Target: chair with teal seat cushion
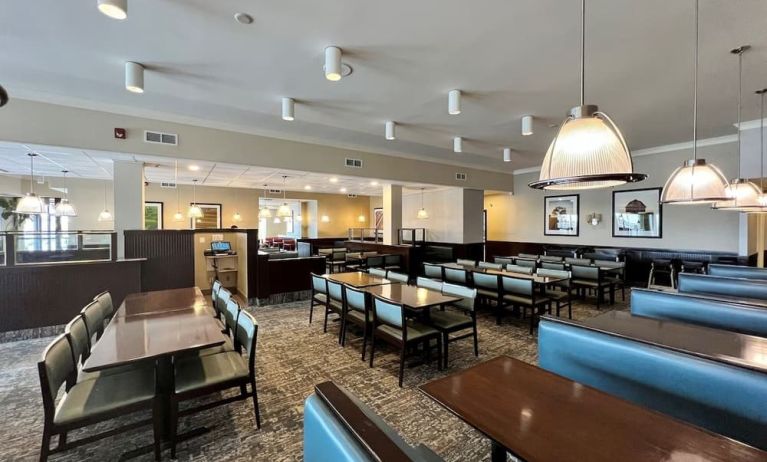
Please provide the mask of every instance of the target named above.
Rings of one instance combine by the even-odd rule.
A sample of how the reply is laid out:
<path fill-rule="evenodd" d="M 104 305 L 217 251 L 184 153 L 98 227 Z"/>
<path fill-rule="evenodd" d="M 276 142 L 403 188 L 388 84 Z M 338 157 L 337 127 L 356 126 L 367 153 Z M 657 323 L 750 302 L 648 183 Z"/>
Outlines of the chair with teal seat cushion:
<path fill-rule="evenodd" d="M 611 288 L 613 292 L 619 287 L 621 290 L 622 299 L 624 302 L 626 298 L 625 291 L 626 286 L 625 273 L 625 263 L 612 260 L 595 260 L 594 265 L 604 269 L 609 269 L 609 271 L 603 271 L 605 281 L 612 283 Z M 614 298 L 614 294 L 611 294 L 611 299 Z"/>
<path fill-rule="evenodd" d="M 444 281 L 450 283 L 461 285 L 469 285 L 469 279 L 468 272 L 464 269 L 460 269 L 445 267 L 444 270 Z"/>
<path fill-rule="evenodd" d="M 477 295 L 490 306 L 492 306 L 491 302 L 495 302 L 496 307 L 500 307 L 503 303 L 502 294 L 500 287 L 500 275 L 496 274 L 476 273 L 473 276 L 474 286 L 477 290 Z"/>
<path fill-rule="evenodd" d="M 40 460 L 45 462 L 49 455 L 67 450 L 148 424 L 153 422 L 155 459 L 159 461 L 161 456 L 160 437 L 160 428 L 161 424 L 159 410 L 160 403 L 155 394 L 155 377 L 153 368 L 139 369 L 137 373 L 129 374 L 114 374 L 76 382 L 77 370 L 70 341 L 67 334 L 62 334 L 52 341 L 45 350 L 37 366 L 41 386 L 44 412 L 44 424 Z M 67 441 L 67 432 L 142 410 L 151 410 L 151 418 L 132 422 L 107 431 L 72 441 Z M 66 392 L 57 404 L 56 398 L 62 385 L 66 386 Z M 58 434 L 58 444 L 54 449 L 50 449 L 50 439 Z"/>
<path fill-rule="evenodd" d="M 344 300 L 343 295 L 343 284 L 339 282 L 328 279 L 327 283 L 328 291 L 328 303 L 326 306 L 324 318 L 323 332 L 327 332 L 328 318 L 330 314 L 336 314 L 342 321 Z M 341 341 L 342 329 L 339 329 L 338 340 L 339 344 Z"/>
<path fill-rule="evenodd" d="M 258 324 L 253 316 L 245 310 L 241 310 L 233 334 L 235 350 L 211 355 L 197 357 L 187 356 L 173 359 L 173 384 L 171 396 L 171 429 L 170 433 L 171 445 L 171 457 L 175 458 L 176 454 L 178 419 L 183 416 L 200 412 L 218 406 L 252 397 L 257 428 L 261 427 L 256 381 L 256 352 Z M 179 411 L 180 402 L 224 391 L 232 388 L 240 388 L 240 393 L 215 401 Z M 246 390 L 249 384 L 252 391 Z"/>
<path fill-rule="evenodd" d="M 554 270 L 565 271 L 566 267 L 565 263 L 561 262 L 541 261 L 540 267 L 545 269 Z"/>
<path fill-rule="evenodd" d="M 474 347 L 474 354 L 478 357 L 478 340 L 476 319 L 475 302 L 477 295 L 477 289 L 467 288 L 468 287 L 445 283 L 442 288 L 443 294 L 462 298 L 459 301 L 449 304 L 447 308 L 454 308 L 441 311 L 435 311 L 430 314 L 428 324 L 437 329 L 442 335 L 444 367 L 448 366 L 448 349 L 449 343 L 466 338 L 473 337 Z M 466 329 L 471 329 L 471 332 L 451 338 L 449 335 Z"/>
<path fill-rule="evenodd" d="M 478 264 L 475 260 L 467 259 L 457 259 L 456 262 L 457 264 L 467 266 L 474 267 Z"/>
<path fill-rule="evenodd" d="M 238 302 L 233 298 L 228 298 L 222 313 L 222 322 L 224 323 L 225 331 L 230 337 L 226 339 L 224 344 L 198 350 L 190 354 L 193 356 L 203 356 L 234 351 L 234 340 L 233 342 L 234 333 L 240 313 L 242 310 Z"/>
<path fill-rule="evenodd" d="M 115 311 L 111 294 L 109 291 L 103 291 L 94 297 L 94 301 L 98 302 L 101 306 L 104 316 L 107 321 L 112 317 Z"/>
<path fill-rule="evenodd" d="M 595 290 L 597 299 L 597 309 L 599 309 L 604 298 L 605 291 L 612 290 L 613 282 L 605 279 L 603 271 L 597 266 L 584 266 L 572 264 L 570 268 L 572 277 L 571 283 L 575 289 L 579 291 L 581 296 L 585 296 L 586 291 Z"/>
<path fill-rule="evenodd" d="M 220 312 L 220 320 L 223 326 L 223 331 L 228 333 L 228 329 L 226 323 L 226 319 L 225 315 L 226 307 L 232 296 L 231 292 L 228 289 L 221 287 L 218 293 L 217 298 L 217 306 L 216 311 Z"/>
<path fill-rule="evenodd" d="M 344 308 L 341 345 L 345 346 L 349 323 L 356 325 L 363 330 L 362 360 L 366 359 L 365 358 L 368 340 L 372 326 L 372 313 L 370 312 L 369 297 L 366 292 L 347 285 L 343 285 L 345 303 Z"/>
<path fill-rule="evenodd" d="M 444 279 L 443 267 L 439 265 L 427 263 L 423 263 L 424 271 L 424 276 L 431 279 L 442 280 Z"/>
<path fill-rule="evenodd" d="M 442 288 L 443 282 L 440 280 L 431 279 L 426 277 L 418 277 L 416 280 L 416 286 L 433 290 L 441 292 Z"/>
<path fill-rule="evenodd" d="M 534 284 L 532 279 L 522 278 L 517 278 L 505 275 L 501 277 L 504 306 L 521 307 L 523 318 L 527 309 L 531 309 L 530 322 L 530 333 L 532 334 L 537 322 L 539 315 L 550 306 L 550 299 L 544 295 L 538 294 L 534 289 Z M 497 311 L 497 323 L 500 324 L 503 307 L 500 307 Z"/>
<path fill-rule="evenodd" d="M 563 257 L 560 256 L 542 255 L 537 258 L 542 262 L 559 263 L 563 262 Z"/>
<path fill-rule="evenodd" d="M 328 303 L 327 292 L 327 279 L 315 273 L 311 273 L 312 286 L 312 290 L 310 304 L 310 311 L 309 322 L 311 325 L 313 314 L 313 310 L 315 305 L 326 307 Z"/>
<path fill-rule="evenodd" d="M 505 268 L 507 272 L 525 274 L 532 275 L 536 268 L 532 266 L 525 266 L 515 265 L 511 265 L 506 265 Z"/>
<path fill-rule="evenodd" d="M 387 270 L 382 268 L 369 268 L 368 273 L 372 276 L 383 278 L 387 278 Z"/>
<path fill-rule="evenodd" d="M 570 280 L 572 274 L 568 271 L 558 270 L 553 270 L 544 268 L 540 268 L 536 271 L 538 276 L 544 276 L 560 278 L 564 278 L 565 280 L 547 286 L 545 293 L 556 305 L 556 315 L 560 316 L 561 307 L 566 305 L 568 308 L 568 317 L 572 320 L 572 288 Z"/>
<path fill-rule="evenodd" d="M 432 339 L 436 340 L 438 352 L 438 366 L 441 371 L 442 364 L 442 348 L 440 332 L 432 327 L 413 320 L 406 320 L 404 306 L 382 297 L 373 294 L 373 324 L 371 346 L 370 367 L 373 367 L 376 340 L 381 339 L 399 348 L 400 352 L 399 379 L 399 386 L 402 387 L 405 355 L 408 347 L 423 344 L 428 351 Z"/>
<path fill-rule="evenodd" d="M 533 259 L 523 258 L 515 258 L 514 260 L 514 264 L 518 266 L 525 267 L 536 268 L 537 266 L 537 260 Z"/>
<path fill-rule="evenodd" d="M 223 286 L 221 282 L 217 279 L 215 279 L 212 284 L 211 289 L 211 299 L 216 316 L 218 319 L 222 319 L 222 310 L 220 310 L 218 299 L 219 292 Z"/>
<path fill-rule="evenodd" d="M 100 302 L 94 300 L 84 307 L 81 311 L 81 313 L 85 321 L 89 339 L 89 343 L 92 344 L 100 338 L 103 333 L 104 329 L 105 314 L 103 310 Z"/>
<path fill-rule="evenodd" d="M 395 272 L 393 271 L 388 271 L 387 275 L 387 279 L 405 284 L 409 283 L 409 277 L 407 274 Z"/>
<path fill-rule="evenodd" d="M 481 268 L 485 269 L 502 270 L 503 266 L 501 263 L 494 263 L 483 261 L 478 262 L 478 267 Z"/>
<path fill-rule="evenodd" d="M 513 264 L 513 259 L 511 258 L 499 257 L 495 257 L 493 261 L 497 264 L 501 264 L 503 266 L 511 264 Z"/>

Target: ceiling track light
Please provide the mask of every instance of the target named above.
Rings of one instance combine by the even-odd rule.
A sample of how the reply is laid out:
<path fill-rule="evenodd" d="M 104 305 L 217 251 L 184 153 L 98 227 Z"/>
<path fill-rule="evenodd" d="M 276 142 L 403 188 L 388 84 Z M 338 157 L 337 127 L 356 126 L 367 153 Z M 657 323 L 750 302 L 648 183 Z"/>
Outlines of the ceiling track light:
<path fill-rule="evenodd" d="M 295 106 L 295 102 L 293 98 L 283 97 L 282 100 L 282 119 L 286 121 L 293 121 L 295 118 L 294 112 Z"/>
<path fill-rule="evenodd" d="M 453 140 L 453 151 L 456 153 L 462 153 L 462 137 L 454 137 Z"/>
<path fill-rule="evenodd" d="M 506 162 L 511 162 L 511 148 L 503 148 L 503 161 Z"/>
<path fill-rule="evenodd" d="M 462 94 L 461 90 L 456 89 L 449 91 L 448 96 L 448 114 L 452 115 L 456 115 L 461 114 L 461 98 Z"/>
<path fill-rule="evenodd" d="M 396 132 L 395 134 L 396 125 L 394 121 L 387 121 L 385 124 L 385 136 L 386 140 L 395 140 L 396 138 Z"/>
<path fill-rule="evenodd" d="M 699 52 L 699 0 L 694 0 L 694 20 L 695 24 L 694 41 L 694 79 L 693 118 L 693 159 L 687 160 L 670 175 L 663 188 L 661 196 L 661 203 L 674 204 L 687 204 L 692 205 L 705 204 L 728 199 L 725 189 L 729 184 L 719 168 L 712 164 L 707 164 L 705 159 L 697 159 L 698 70 Z"/>
<path fill-rule="evenodd" d="M 114 19 L 121 20 L 127 19 L 128 13 L 128 9 L 127 0 L 97 0 L 97 7 L 100 12 L 109 17 Z"/>
<path fill-rule="evenodd" d="M 125 63 L 125 86 L 126 90 L 136 93 L 144 93 L 144 71 L 145 69 L 143 65 L 139 63 L 129 61 Z"/>
<path fill-rule="evenodd" d="M 324 51 L 325 57 L 325 63 L 324 68 L 325 78 L 330 81 L 338 81 L 352 73 L 352 68 L 348 65 L 342 62 L 342 50 L 335 46 L 327 46 Z"/>
<path fill-rule="evenodd" d="M 524 136 L 529 136 L 534 134 L 533 126 L 533 116 L 529 115 L 524 115 L 521 120 L 521 134 Z"/>
<path fill-rule="evenodd" d="M 741 142 L 741 133 L 742 129 L 741 122 L 742 98 L 742 66 L 743 54 L 752 47 L 748 45 L 743 45 L 730 51 L 738 57 L 738 95 L 737 118 L 737 154 L 738 158 L 736 178 L 729 183 L 725 190 L 726 193 L 730 199 L 726 201 L 717 201 L 711 207 L 718 210 L 747 212 L 750 211 L 758 211 L 762 209 L 762 204 L 760 200 L 762 196 L 762 191 L 756 184 L 741 177 L 741 163 L 742 159 Z"/>
<path fill-rule="evenodd" d="M 622 184 L 644 180 L 647 175 L 634 173 L 630 151 L 619 129 L 607 114 L 598 110 L 597 105 L 585 105 L 585 0 L 581 1 L 580 105 L 571 109 L 568 116 L 561 125 L 545 156 L 538 181 L 532 182 L 527 186 L 537 189 L 560 190 L 591 189 L 617 186 Z"/>

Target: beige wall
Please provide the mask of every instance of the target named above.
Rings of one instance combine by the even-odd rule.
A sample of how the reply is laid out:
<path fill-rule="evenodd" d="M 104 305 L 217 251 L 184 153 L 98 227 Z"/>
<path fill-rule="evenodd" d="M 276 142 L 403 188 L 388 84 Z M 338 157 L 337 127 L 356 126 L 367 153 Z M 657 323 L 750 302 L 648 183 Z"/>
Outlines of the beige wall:
<path fill-rule="evenodd" d="M 662 239 L 635 238 L 612 238 L 612 189 L 573 191 L 580 194 L 580 233 L 579 237 L 543 236 L 543 212 L 544 196 L 567 194 L 571 192 L 547 192 L 531 189 L 526 184 L 538 179 L 538 172 L 516 175 L 516 184 L 514 194 L 497 194 L 485 196 L 485 207 L 488 211 L 488 240 L 554 243 L 570 245 L 590 245 L 700 250 L 739 252 L 739 220 L 738 213 L 711 210 L 709 206 L 663 205 Z M 648 178 L 642 182 L 615 188 L 620 190 L 662 187 L 672 171 L 691 155 L 690 149 L 638 157 L 634 159 L 636 172 L 648 174 Z M 718 165 L 729 179 L 735 174 L 736 166 L 733 143 L 698 148 L 699 156 Z M 585 217 L 594 212 L 602 214 L 602 222 L 595 226 L 585 223 Z"/>

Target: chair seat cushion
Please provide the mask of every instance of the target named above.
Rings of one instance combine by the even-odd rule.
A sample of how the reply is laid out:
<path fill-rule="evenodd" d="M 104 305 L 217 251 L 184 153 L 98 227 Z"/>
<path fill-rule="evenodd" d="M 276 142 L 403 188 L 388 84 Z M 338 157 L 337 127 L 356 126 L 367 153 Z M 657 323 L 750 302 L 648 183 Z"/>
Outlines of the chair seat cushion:
<path fill-rule="evenodd" d="M 197 356 L 204 356 L 221 353 L 230 352 L 235 350 L 233 343 L 229 338 L 226 338 L 224 344 L 212 347 L 199 350 L 196 353 Z"/>
<path fill-rule="evenodd" d="M 520 295 L 508 294 L 504 294 L 503 299 L 510 302 L 522 304 L 530 306 L 533 304 L 533 299 L 530 297 Z M 548 297 L 540 296 L 535 298 L 535 305 L 546 303 L 549 301 Z"/>
<path fill-rule="evenodd" d="M 331 299 L 330 303 L 327 304 L 327 308 L 331 311 L 332 311 L 340 315 L 342 311 L 342 307 L 341 303 Z"/>
<path fill-rule="evenodd" d="M 189 391 L 248 377 L 249 371 L 245 358 L 237 352 L 227 352 L 207 356 L 183 358 L 175 364 L 175 393 L 183 393 Z"/>
<path fill-rule="evenodd" d="M 128 406 L 136 405 L 154 400 L 155 392 L 155 377 L 153 368 L 136 368 L 135 370 L 112 374 L 104 374 L 92 379 L 82 381 L 77 383 L 66 393 L 57 406 L 54 417 L 54 423 L 60 425 L 78 422 L 84 419 L 101 416 Z"/>
<path fill-rule="evenodd" d="M 367 321 L 365 317 L 365 313 L 355 310 L 351 310 L 347 312 L 347 317 L 356 321 L 360 324 L 365 324 Z"/>
<path fill-rule="evenodd" d="M 440 333 L 434 328 L 415 321 L 407 321 L 407 340 L 411 341 L 431 335 L 437 335 Z M 402 340 L 402 330 L 396 328 L 388 325 L 379 325 L 376 329 L 398 339 Z"/>
<path fill-rule="evenodd" d="M 498 298 L 498 292 L 490 289 L 486 289 L 477 287 L 477 293 L 480 295 L 493 298 Z"/>
<path fill-rule="evenodd" d="M 564 299 L 567 299 L 569 296 L 568 292 L 563 291 L 547 290 L 546 291 L 546 296 L 551 299 L 555 300 L 560 301 Z"/>
<path fill-rule="evenodd" d="M 473 322 L 471 317 L 463 313 L 455 311 L 445 310 L 447 311 L 435 311 L 430 314 L 430 324 L 439 329 L 444 330 L 455 329 L 472 326 Z"/>
<path fill-rule="evenodd" d="M 327 303 L 327 294 L 317 293 L 315 295 L 314 293 L 313 299 L 317 302 L 324 303 L 322 304 Z"/>

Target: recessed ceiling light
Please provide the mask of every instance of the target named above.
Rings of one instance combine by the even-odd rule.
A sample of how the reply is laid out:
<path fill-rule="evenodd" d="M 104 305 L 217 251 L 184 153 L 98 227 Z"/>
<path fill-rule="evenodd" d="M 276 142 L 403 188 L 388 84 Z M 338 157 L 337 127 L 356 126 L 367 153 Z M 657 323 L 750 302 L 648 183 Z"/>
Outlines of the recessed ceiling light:
<path fill-rule="evenodd" d="M 134 93 L 144 93 L 144 67 L 142 64 L 134 62 L 125 62 L 125 89 Z"/>
<path fill-rule="evenodd" d="M 340 187 L 340 192 L 345 193 L 347 192 L 347 188 L 346 187 L 342 187 L 341 189 Z"/>
<path fill-rule="evenodd" d="M 127 0 L 97 0 L 97 6 L 100 12 L 109 17 L 114 19 L 123 20 L 127 18 Z"/>
<path fill-rule="evenodd" d="M 199 171 L 200 169 L 201 168 L 197 165 L 194 164 L 190 165 L 189 164 L 188 169 L 191 171 Z"/>
<path fill-rule="evenodd" d="M 253 23 L 253 17 L 250 15 L 246 13 L 243 12 L 239 12 L 234 15 L 234 19 L 239 23 L 241 24 L 248 25 Z"/>
<path fill-rule="evenodd" d="M 333 177 L 329 178 L 329 180 L 331 183 L 336 183 L 338 182 L 338 178 L 337 177 Z"/>
<path fill-rule="evenodd" d="M 312 189 L 311 185 L 305 185 L 304 188 L 306 190 L 310 190 Z"/>
<path fill-rule="evenodd" d="M 372 186 L 378 186 L 379 183 L 376 181 L 371 181 L 370 184 Z"/>

